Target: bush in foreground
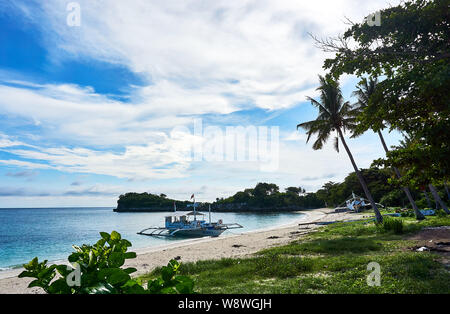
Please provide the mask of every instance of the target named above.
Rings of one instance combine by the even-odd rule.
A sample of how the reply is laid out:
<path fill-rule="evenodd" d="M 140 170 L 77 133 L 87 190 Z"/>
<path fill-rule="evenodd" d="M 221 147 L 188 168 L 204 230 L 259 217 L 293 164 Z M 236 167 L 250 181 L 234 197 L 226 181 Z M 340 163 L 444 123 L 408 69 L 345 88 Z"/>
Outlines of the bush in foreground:
<path fill-rule="evenodd" d="M 389 217 L 385 217 L 383 222 L 382 224 L 382 228 L 386 231 L 392 231 L 396 234 L 402 234 L 404 225 L 402 219 L 397 219 Z"/>
<path fill-rule="evenodd" d="M 67 258 L 71 265 L 47 265 L 47 259 L 40 263 L 36 257 L 24 266 L 25 270 L 19 276 L 20 278 L 27 277 L 35 278 L 28 287 L 40 287 L 49 294 L 152 294 L 193 293 L 194 281 L 187 276 L 178 275 L 180 264 L 175 260 L 171 260 L 166 267 L 162 267 L 160 277 L 148 281 L 147 288 L 143 285 L 141 280 L 131 278 L 130 274 L 136 272 L 136 268 L 122 268 L 126 259 L 136 258 L 136 253 L 127 251 L 131 244 L 128 240 L 122 239 L 118 232 L 114 231 L 110 234 L 100 231 L 101 239 L 94 245 L 72 246 L 76 250 Z M 54 280 L 59 273 L 58 279 Z"/>

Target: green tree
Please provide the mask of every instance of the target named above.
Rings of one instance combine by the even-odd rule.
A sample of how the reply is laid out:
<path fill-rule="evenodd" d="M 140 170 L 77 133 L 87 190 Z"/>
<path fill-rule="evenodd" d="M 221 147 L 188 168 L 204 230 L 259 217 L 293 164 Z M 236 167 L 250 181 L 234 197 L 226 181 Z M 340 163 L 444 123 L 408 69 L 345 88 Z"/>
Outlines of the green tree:
<path fill-rule="evenodd" d="M 258 203 L 262 205 L 268 202 L 271 203 L 275 200 L 275 196 L 279 193 L 279 188 L 276 184 L 264 183 L 258 183 L 253 190 L 253 194 L 257 200 Z"/>
<path fill-rule="evenodd" d="M 404 139 L 400 141 L 400 145 L 396 147 L 398 151 L 399 150 L 403 149 L 408 150 L 410 146 L 414 146 L 417 142 L 421 140 L 422 139 L 417 138 L 417 135 L 405 135 L 404 133 Z M 433 197 L 436 203 L 440 205 L 448 215 L 450 212 L 448 208 L 445 203 L 440 197 L 435 187 L 432 183 L 428 182 L 428 186 Z M 425 182 L 426 181 L 422 180 L 421 181 L 420 189 L 424 191 L 426 197 L 428 200 L 428 196 L 426 193 Z"/>
<path fill-rule="evenodd" d="M 416 0 L 403 2 L 399 5 L 380 10 L 381 26 L 372 27 L 364 23 L 354 23 L 343 35 L 335 39 L 317 40 L 318 46 L 329 52 L 336 52 L 335 57 L 325 60 L 324 65 L 336 79 L 344 73 L 360 76 L 384 77 L 361 116 L 361 123 L 371 124 L 375 131 L 382 128 L 384 123 L 388 123 L 390 128 L 417 135 L 414 145 L 387 153 L 385 165 L 408 169 L 398 181 L 402 185 L 417 188 L 422 185 L 431 183 L 437 185 L 450 178 L 450 173 L 450 94 L 450 24 L 448 0 Z"/>
<path fill-rule="evenodd" d="M 369 79 L 363 78 L 358 85 L 356 90 L 352 94 L 357 97 L 357 105 L 359 110 L 362 111 L 369 106 L 369 103 L 373 94 L 375 93 L 378 83 L 377 78 L 370 77 Z M 418 220 L 422 220 L 426 218 L 419 210 L 416 204 L 408 187 L 404 185 L 402 188 L 406 195 L 414 211 L 415 215 Z M 376 131 L 379 137 L 386 154 L 390 151 L 389 150 L 386 144 L 380 127 Z M 359 131 L 355 132 L 354 136 L 360 135 L 363 131 L 367 130 L 373 126 L 367 123 L 361 123 L 361 128 L 360 126 Z M 393 169 L 398 179 L 402 178 L 398 168 L 394 166 Z"/>
<path fill-rule="evenodd" d="M 351 130 L 355 128 L 355 118 L 356 110 L 352 108 L 349 102 L 345 102 L 340 89 L 338 82 L 329 77 L 325 77 L 319 76 L 320 85 L 317 89 L 320 93 L 320 102 L 310 97 L 306 98 L 315 106 L 319 109 L 318 117 L 314 120 L 298 124 L 297 129 L 300 127 L 307 131 L 307 143 L 313 134 L 317 134 L 317 138 L 313 145 L 313 150 L 320 150 L 329 138 L 332 132 L 336 131 L 337 135 L 334 142 L 335 149 L 339 152 L 339 139 L 340 139 L 348 155 L 362 187 L 374 210 L 377 222 L 381 223 L 383 219 L 371 194 L 367 187 L 366 183 L 360 172 L 348 147 L 345 141 L 343 134 L 346 130 Z"/>
<path fill-rule="evenodd" d="M 319 189 L 316 193 L 318 198 L 324 201 L 326 205 L 326 206 L 330 206 L 333 207 L 337 206 L 344 201 L 346 196 L 348 196 L 343 194 L 343 188 L 341 184 L 330 181 L 323 185 L 321 189 Z"/>
<path fill-rule="evenodd" d="M 302 193 L 303 190 L 301 188 L 297 187 L 289 187 L 285 189 L 287 193 L 292 193 L 298 195 L 301 193 Z"/>

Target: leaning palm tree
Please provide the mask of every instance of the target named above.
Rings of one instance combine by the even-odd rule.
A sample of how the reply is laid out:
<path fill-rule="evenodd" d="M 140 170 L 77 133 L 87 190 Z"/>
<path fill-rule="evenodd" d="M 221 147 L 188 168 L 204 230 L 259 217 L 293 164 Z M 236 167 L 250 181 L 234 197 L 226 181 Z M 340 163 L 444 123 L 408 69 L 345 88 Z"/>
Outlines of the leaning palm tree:
<path fill-rule="evenodd" d="M 444 187 L 447 195 L 447 199 L 450 200 L 450 193 L 448 188 L 447 181 L 444 181 Z"/>
<path fill-rule="evenodd" d="M 370 78 L 368 79 L 364 78 L 352 94 L 357 97 L 357 105 L 359 110 L 361 111 L 368 106 L 370 98 L 374 93 L 378 82 L 377 78 Z M 416 204 L 408 187 L 402 187 L 414 211 L 417 220 L 422 220 L 426 217 L 421 213 Z M 386 153 L 390 152 L 389 151 L 384 139 L 383 135 L 380 129 L 378 129 L 377 132 L 383 147 Z M 395 167 L 392 167 L 398 179 L 402 178 L 399 169 Z M 355 133 L 354 136 L 360 135 L 362 133 Z"/>
<path fill-rule="evenodd" d="M 317 138 L 312 147 L 315 150 L 320 150 L 329 138 L 332 132 L 336 131 L 337 135 L 334 141 L 334 147 L 339 153 L 339 139 L 340 139 L 348 155 L 366 196 L 370 202 L 374 210 L 377 222 L 381 223 L 383 219 L 363 178 L 345 141 L 343 134 L 346 130 L 354 129 L 355 125 L 355 109 L 353 109 L 349 102 L 345 102 L 340 89 L 338 82 L 328 77 L 319 76 L 320 85 L 317 89 L 320 93 L 320 102 L 310 97 L 307 97 L 311 104 L 318 108 L 319 112 L 317 118 L 311 121 L 298 124 L 297 129 L 300 127 L 307 131 L 307 143 L 313 134 L 317 134 Z"/>
<path fill-rule="evenodd" d="M 428 194 L 424 186 L 422 190 L 422 191 L 424 195 L 427 202 L 428 208 L 432 208 L 431 202 L 429 196 L 428 198 Z"/>

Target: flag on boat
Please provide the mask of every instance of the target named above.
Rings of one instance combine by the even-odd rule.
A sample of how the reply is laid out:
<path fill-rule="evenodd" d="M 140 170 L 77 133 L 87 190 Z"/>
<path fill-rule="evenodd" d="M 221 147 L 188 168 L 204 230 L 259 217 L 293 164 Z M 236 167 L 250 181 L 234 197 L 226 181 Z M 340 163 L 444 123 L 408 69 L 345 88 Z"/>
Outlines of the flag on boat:
<path fill-rule="evenodd" d="M 194 198 L 194 194 L 192 194 L 190 199 L 193 199 Z"/>

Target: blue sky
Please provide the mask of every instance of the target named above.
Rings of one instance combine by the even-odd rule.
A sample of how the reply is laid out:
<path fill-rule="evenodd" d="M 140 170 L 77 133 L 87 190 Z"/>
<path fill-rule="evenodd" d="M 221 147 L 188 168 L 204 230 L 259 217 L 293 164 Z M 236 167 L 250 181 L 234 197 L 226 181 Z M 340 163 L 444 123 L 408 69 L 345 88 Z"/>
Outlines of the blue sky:
<path fill-rule="evenodd" d="M 130 1 L 124 2 L 98 1 L 79 1 L 80 26 L 70 26 L 67 22 L 69 1 L 4 1 L 0 5 L 0 142 L 0 207 L 115 206 L 118 195 L 130 191 L 161 193 L 179 199 L 187 199 L 195 192 L 199 201 L 224 197 L 262 181 L 277 183 L 282 188 L 294 185 L 314 191 L 327 181 L 340 181 L 352 168 L 344 151 L 337 155 L 331 144 L 320 151 L 313 151 L 305 141 L 304 132 L 295 130 L 296 124 L 315 118 L 315 111 L 304 97 L 316 96 L 317 74 L 323 74 L 322 63 L 326 55 L 316 48 L 307 34 L 311 32 L 321 37 L 337 35 L 345 30 L 344 17 L 360 22 L 367 14 L 387 5 L 385 1 L 358 2 L 349 0 L 335 1 L 184 1 Z M 191 160 L 185 153 L 194 147 L 207 145 L 205 138 L 196 137 L 193 131 L 195 119 L 201 119 L 204 129 L 209 126 L 219 130 L 209 144 L 221 143 L 227 127 L 278 127 L 279 133 L 276 170 L 262 170 L 258 161 Z M 371 132 L 348 142 L 360 167 L 368 167 L 373 159 L 384 156 L 377 137 Z M 348 100 L 358 78 L 346 76 L 340 80 L 344 94 Z M 386 134 L 388 144 L 395 144 L 400 138 L 399 134 Z"/>

